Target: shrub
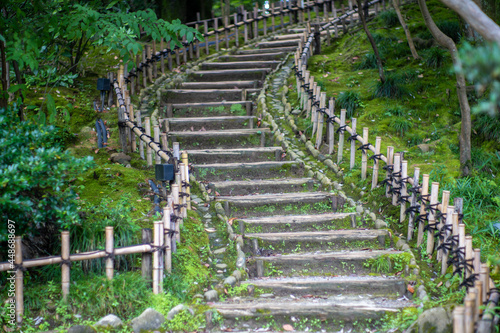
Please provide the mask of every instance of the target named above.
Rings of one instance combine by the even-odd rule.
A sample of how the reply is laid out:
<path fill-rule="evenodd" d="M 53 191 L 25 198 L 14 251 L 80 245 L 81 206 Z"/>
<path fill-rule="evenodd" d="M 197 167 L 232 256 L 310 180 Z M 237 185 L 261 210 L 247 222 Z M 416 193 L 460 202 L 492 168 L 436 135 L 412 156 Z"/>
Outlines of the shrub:
<path fill-rule="evenodd" d="M 377 97 L 400 98 L 408 95 L 409 92 L 406 86 L 406 80 L 401 74 L 390 72 L 391 73 L 386 73 L 385 82 L 378 81 L 375 86 L 373 97 Z"/>
<path fill-rule="evenodd" d="M 353 115 L 355 110 L 360 106 L 361 106 L 361 101 L 360 96 L 358 92 L 350 91 L 346 91 L 348 92 L 341 93 L 341 95 L 337 98 L 337 102 L 339 106 L 340 109 L 346 109 L 346 115 L 347 119 L 351 118 Z"/>
<path fill-rule="evenodd" d="M 425 60 L 427 66 L 431 68 L 435 68 L 435 69 L 439 68 L 446 62 L 447 58 L 447 51 L 444 50 L 438 47 L 432 47 L 424 52 Z"/>
<path fill-rule="evenodd" d="M 393 117 L 390 122 L 390 126 L 396 133 L 402 137 L 406 131 L 407 132 L 411 127 L 413 123 L 406 118 L 402 117 Z"/>
<path fill-rule="evenodd" d="M 364 55 L 361 60 L 356 66 L 357 71 L 358 70 L 365 69 L 374 69 L 378 68 L 377 61 L 377 59 L 373 51 Z"/>
<path fill-rule="evenodd" d="M 383 11 L 380 15 L 380 17 L 385 25 L 388 27 L 392 27 L 398 24 L 399 22 L 399 20 L 395 11 L 393 10 L 389 10 L 387 11 Z"/>

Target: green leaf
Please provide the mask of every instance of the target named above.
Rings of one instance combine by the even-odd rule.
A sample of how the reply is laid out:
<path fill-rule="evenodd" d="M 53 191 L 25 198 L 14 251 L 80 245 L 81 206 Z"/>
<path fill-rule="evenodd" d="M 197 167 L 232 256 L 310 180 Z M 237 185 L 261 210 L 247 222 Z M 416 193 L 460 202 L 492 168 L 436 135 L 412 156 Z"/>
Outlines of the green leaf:
<path fill-rule="evenodd" d="M 13 85 L 7 90 L 11 93 L 15 93 L 20 90 L 24 90 L 26 89 L 26 85 L 24 84 L 15 84 L 17 85 Z"/>

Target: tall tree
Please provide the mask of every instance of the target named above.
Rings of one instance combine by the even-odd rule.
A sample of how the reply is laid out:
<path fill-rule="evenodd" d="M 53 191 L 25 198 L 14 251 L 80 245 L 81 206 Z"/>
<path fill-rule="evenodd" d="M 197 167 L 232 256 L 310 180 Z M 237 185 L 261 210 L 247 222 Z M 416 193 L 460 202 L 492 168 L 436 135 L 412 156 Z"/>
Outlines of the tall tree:
<path fill-rule="evenodd" d="M 460 157 L 461 171 L 463 176 L 469 175 L 470 171 L 471 149 L 471 119 L 470 108 L 467 97 L 465 77 L 460 71 L 456 71 L 457 91 L 461 112 L 461 130 L 459 138 L 460 144 Z M 453 39 L 444 34 L 437 26 L 431 16 L 427 7 L 425 0 L 417 0 L 426 25 L 436 41 L 443 47 L 447 48 L 450 53 L 455 68 L 461 68 L 461 61 L 458 55 L 457 49 Z"/>
<path fill-rule="evenodd" d="M 372 35 L 367 26 L 365 17 L 364 13 L 362 9 L 363 7 L 362 2 L 361 0 L 357 0 L 358 12 L 358 14 L 361 20 L 363 28 L 372 47 L 374 51 L 375 56 L 377 60 L 377 63 L 379 74 L 380 79 L 383 84 L 385 82 L 385 78 L 384 71 L 381 58 L 376 44 Z"/>
<path fill-rule="evenodd" d="M 403 28 L 407 39 L 410 50 L 414 59 L 419 59 L 419 57 L 413 42 L 410 31 L 403 17 L 398 4 L 398 0 L 392 0 L 392 3 L 399 20 L 399 21 Z"/>

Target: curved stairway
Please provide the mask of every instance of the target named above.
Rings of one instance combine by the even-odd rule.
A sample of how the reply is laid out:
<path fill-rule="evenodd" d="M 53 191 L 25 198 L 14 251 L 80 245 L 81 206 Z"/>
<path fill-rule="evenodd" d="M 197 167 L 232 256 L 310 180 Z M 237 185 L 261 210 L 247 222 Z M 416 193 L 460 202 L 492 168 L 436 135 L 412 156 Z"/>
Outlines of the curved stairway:
<path fill-rule="evenodd" d="M 294 51 L 298 43 L 297 35 L 292 33 L 268 42 L 257 43 L 257 48 L 240 50 L 236 54 L 223 56 L 213 62 L 203 63 L 199 71 L 192 72 L 180 89 L 170 89 L 164 92 L 169 103 L 169 140 L 178 142 L 189 154 L 197 179 L 205 182 L 225 208 L 227 217 L 234 219 L 245 239 L 244 250 L 248 257 L 247 266 L 249 278 L 248 296 L 236 297 L 212 304 L 224 318 L 221 326 L 214 327 L 211 331 L 283 331 L 292 328 L 297 331 L 348 332 L 371 332 L 376 330 L 376 320 L 411 304 L 406 297 L 406 284 L 403 279 L 373 274 L 365 264 L 369 260 L 385 254 L 399 253 L 389 248 L 386 231 L 372 229 L 356 218 L 356 214 L 342 211 L 343 199 L 321 188 L 317 181 L 305 176 L 304 165 L 287 159 L 282 147 L 273 145 L 271 129 L 261 127 L 252 100 L 263 85 L 264 79 L 290 51 Z"/>

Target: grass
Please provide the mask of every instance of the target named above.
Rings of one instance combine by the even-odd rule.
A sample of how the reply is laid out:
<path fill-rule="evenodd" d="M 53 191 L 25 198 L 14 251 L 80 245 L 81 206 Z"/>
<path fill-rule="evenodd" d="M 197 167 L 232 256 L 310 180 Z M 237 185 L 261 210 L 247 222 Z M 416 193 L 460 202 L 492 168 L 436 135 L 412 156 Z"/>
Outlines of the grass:
<path fill-rule="evenodd" d="M 349 119 L 354 116 L 354 111 L 362 105 L 360 97 L 360 94 L 354 91 L 346 91 L 348 92 L 341 93 L 339 97 L 338 96 L 337 101 L 340 110 L 341 109 L 346 109 L 346 118 Z"/>
<path fill-rule="evenodd" d="M 404 74 L 393 72 L 388 72 L 385 76 L 385 82 L 378 81 L 374 87 L 373 97 L 376 98 L 383 97 L 397 99 L 401 99 L 409 95 L 409 89 L 406 85 L 408 81 Z"/>

